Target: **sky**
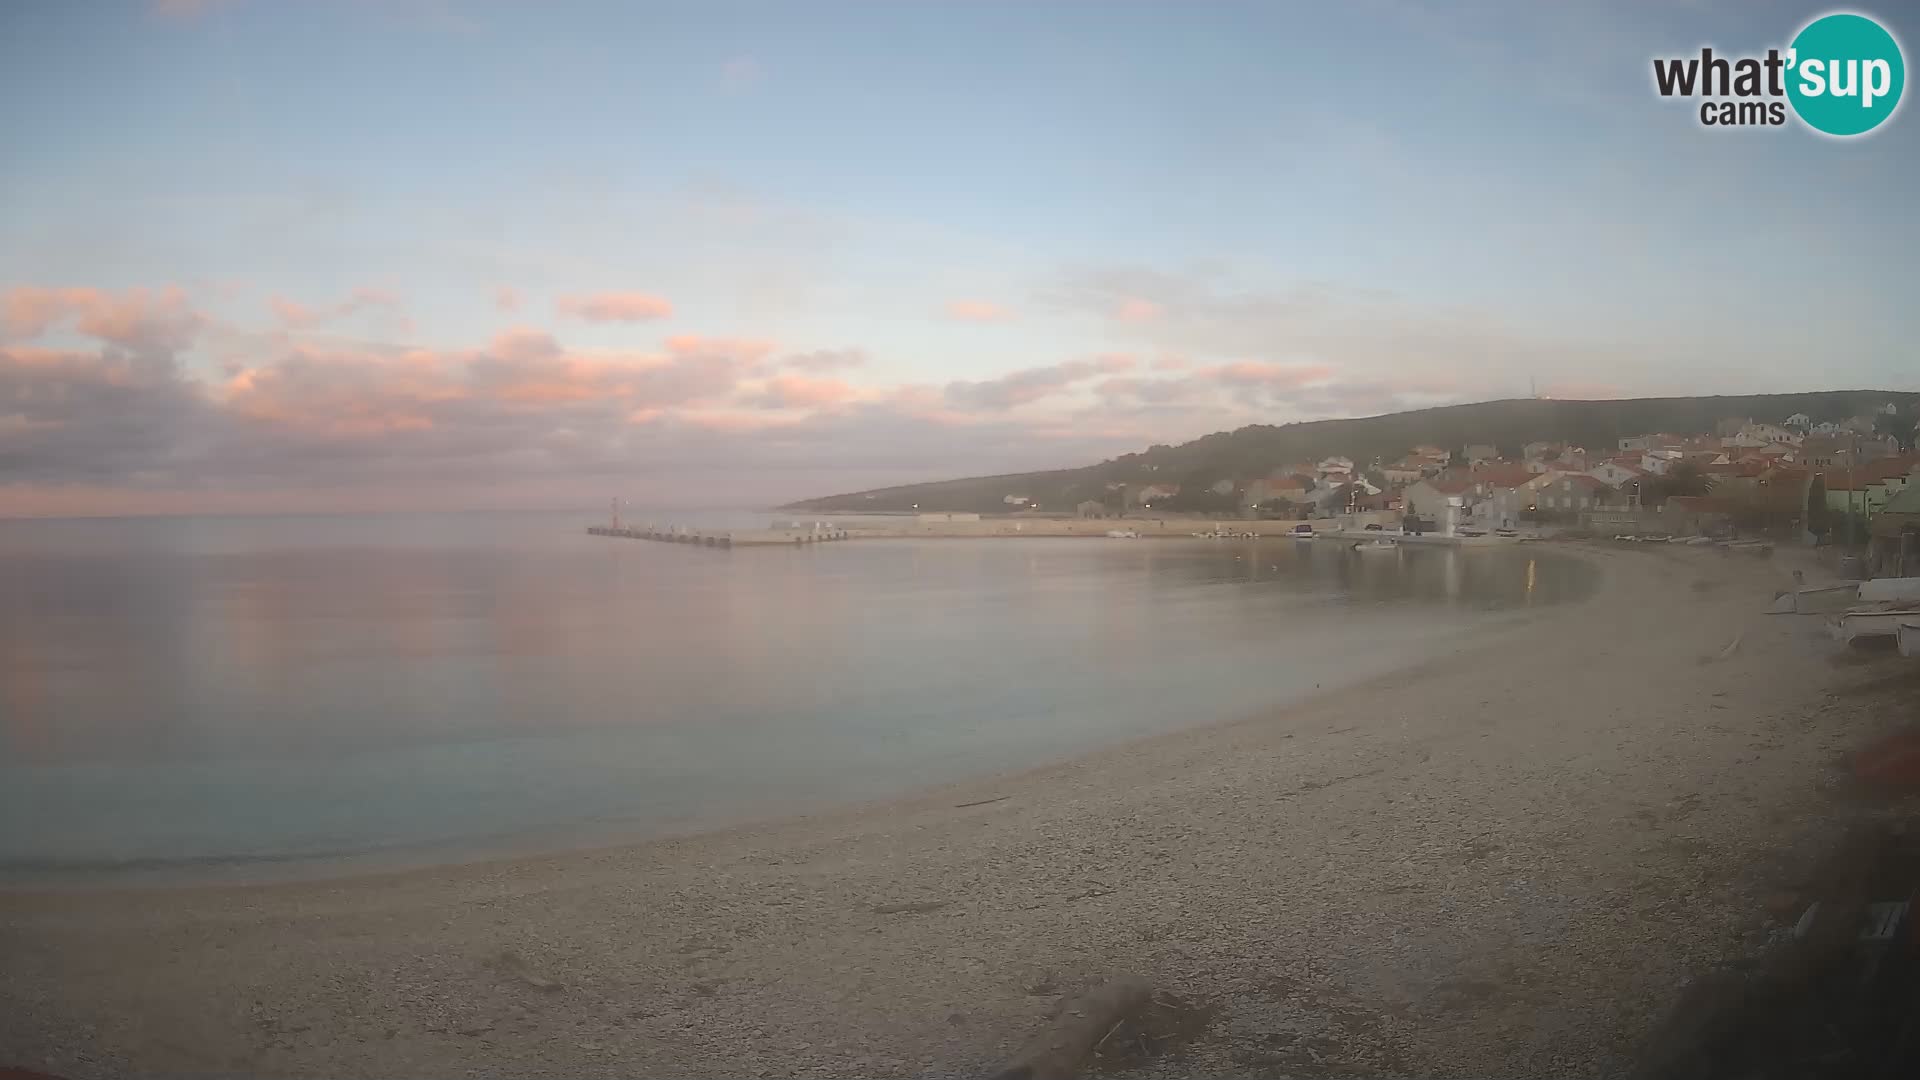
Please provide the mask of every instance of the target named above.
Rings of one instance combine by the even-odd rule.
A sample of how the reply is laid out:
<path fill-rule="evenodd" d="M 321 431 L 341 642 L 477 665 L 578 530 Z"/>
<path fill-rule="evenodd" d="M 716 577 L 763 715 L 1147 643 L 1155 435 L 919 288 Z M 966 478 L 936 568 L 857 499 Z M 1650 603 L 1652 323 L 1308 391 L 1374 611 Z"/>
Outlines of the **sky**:
<path fill-rule="evenodd" d="M 17 0 L 0 16 L 0 516 L 586 506 L 617 494 L 638 505 L 749 506 L 894 483 L 1082 464 L 1219 430 L 1508 397 L 1616 397 L 1920 386 L 1920 318 L 1913 300 L 1920 124 L 1910 105 L 1868 137 L 1836 141 L 1799 126 L 1714 131 L 1652 89 L 1651 58 L 1778 47 L 1827 6 L 1771 2 L 1609 3 L 864 2 L 701 3 L 217 0 L 99 3 Z M 1920 41 L 1920 15 L 1891 3 L 1872 13 L 1906 42 Z"/>

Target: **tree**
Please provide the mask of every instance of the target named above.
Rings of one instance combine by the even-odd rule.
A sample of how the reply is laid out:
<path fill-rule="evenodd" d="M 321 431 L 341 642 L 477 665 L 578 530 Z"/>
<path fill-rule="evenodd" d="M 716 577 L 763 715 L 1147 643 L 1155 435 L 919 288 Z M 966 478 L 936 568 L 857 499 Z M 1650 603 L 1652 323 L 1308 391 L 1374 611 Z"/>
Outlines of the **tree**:
<path fill-rule="evenodd" d="M 1643 505 L 1657 507 L 1673 496 L 1699 496 L 1707 494 L 1711 486 L 1711 480 L 1693 463 L 1682 461 L 1672 465 L 1666 474 L 1654 478 L 1646 484 L 1643 496 Z"/>
<path fill-rule="evenodd" d="M 1825 483 L 1822 475 L 1816 473 L 1809 482 L 1807 502 L 1805 509 L 1807 531 L 1818 537 L 1824 537 L 1834 528 L 1836 516 L 1827 503 Z"/>
<path fill-rule="evenodd" d="M 1238 511 L 1238 499 L 1235 493 L 1220 494 L 1211 489 L 1221 478 L 1215 470 L 1203 467 L 1189 472 L 1179 481 L 1180 491 L 1167 504 L 1167 509 L 1187 513 L 1212 514 L 1230 514 Z"/>
<path fill-rule="evenodd" d="M 1289 520 L 1308 516 L 1305 512 L 1289 500 L 1281 498 L 1274 498 L 1261 503 L 1257 508 L 1258 514 L 1261 518 L 1269 520 Z"/>
<path fill-rule="evenodd" d="M 1878 436 L 1890 436 L 1899 441 L 1903 449 L 1909 445 L 1915 434 L 1915 429 L 1912 422 L 1897 411 L 1892 413 L 1879 411 L 1875 414 L 1873 433 Z"/>

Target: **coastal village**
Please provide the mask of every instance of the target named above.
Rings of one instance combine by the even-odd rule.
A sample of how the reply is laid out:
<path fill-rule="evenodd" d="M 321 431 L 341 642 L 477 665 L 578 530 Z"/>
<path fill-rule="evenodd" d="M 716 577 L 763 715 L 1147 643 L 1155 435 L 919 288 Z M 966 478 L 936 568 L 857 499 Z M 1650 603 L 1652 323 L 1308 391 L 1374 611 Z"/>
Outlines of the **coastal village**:
<path fill-rule="evenodd" d="M 1878 412 L 1819 421 L 1801 412 L 1775 421 L 1729 417 L 1709 432 L 1656 432 L 1621 438 L 1615 446 L 1587 447 L 1542 441 L 1508 449 L 1487 444 L 1413 446 L 1404 456 L 1361 463 L 1344 456 L 1281 464 L 1259 478 L 1220 477 L 1202 490 L 1165 481 L 1108 481 L 1103 497 L 1080 500 L 1074 514 L 1091 518 L 1187 514 L 1269 520 L 1397 519 L 1409 529 L 1461 534 L 1574 527 L 1605 535 L 1764 536 L 1791 542 L 1867 546 L 1875 536 L 1896 539 L 1920 526 L 1920 460 L 1914 427 L 1890 403 Z M 1002 499 L 1009 512 L 1041 512 L 1025 494 L 1009 493 Z"/>
<path fill-rule="evenodd" d="M 1306 535 L 1365 541 L 1370 549 L 1388 549 L 1403 538 L 1444 544 L 1486 544 L 1548 538 L 1684 539 L 1829 548 L 1859 561 L 1849 572 L 1871 577 L 1920 574 L 1920 429 L 1914 410 L 1890 401 L 1847 416 L 1724 417 L 1705 432 L 1658 431 L 1620 437 L 1600 447 L 1544 439 L 1506 447 L 1487 440 L 1451 447 L 1428 443 L 1365 460 L 1339 453 L 1275 465 L 1255 473 L 1224 466 L 1188 469 L 1179 481 L 1160 478 L 1178 469 L 1135 454 L 1106 464 L 1098 475 L 1062 481 L 1052 474 L 1036 474 L 1037 487 L 992 488 L 990 477 L 902 499 L 902 489 L 843 496 L 795 507 L 856 516 L 779 522 L 771 530 L 703 532 L 667 526 L 622 526 L 617 501 L 609 524 L 589 527 L 593 534 L 718 546 L 783 546 L 868 537 L 1086 536 L 1139 537 Z"/>

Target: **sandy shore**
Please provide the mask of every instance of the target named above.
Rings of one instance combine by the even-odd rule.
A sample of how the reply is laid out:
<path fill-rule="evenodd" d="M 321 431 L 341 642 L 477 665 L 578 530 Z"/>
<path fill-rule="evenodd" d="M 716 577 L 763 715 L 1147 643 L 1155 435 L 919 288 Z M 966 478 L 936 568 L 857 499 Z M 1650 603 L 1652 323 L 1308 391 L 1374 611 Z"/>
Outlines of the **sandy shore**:
<path fill-rule="evenodd" d="M 1117 973 L 1137 973 L 1212 1010 L 1206 1030 L 1151 1071 L 1169 1075 L 1611 1075 L 1687 978 L 1752 945 L 1770 920 L 1751 868 L 1787 838 L 1816 834 L 1829 810 L 1834 754 L 1887 723 L 1834 689 L 1884 676 L 1835 661 L 1808 620 L 1762 615 L 1786 565 L 1705 551 L 1593 551 L 1606 573 L 1599 596 L 1460 643 L 1451 655 L 1354 689 L 1240 722 L 1141 741 L 1059 767 L 944 788 L 904 802 L 629 847 L 319 884 L 0 897 L 0 1060 L 84 1078 L 146 1071 L 316 1076 L 579 1075 L 980 1075 L 1035 1029 L 1062 994 Z"/>

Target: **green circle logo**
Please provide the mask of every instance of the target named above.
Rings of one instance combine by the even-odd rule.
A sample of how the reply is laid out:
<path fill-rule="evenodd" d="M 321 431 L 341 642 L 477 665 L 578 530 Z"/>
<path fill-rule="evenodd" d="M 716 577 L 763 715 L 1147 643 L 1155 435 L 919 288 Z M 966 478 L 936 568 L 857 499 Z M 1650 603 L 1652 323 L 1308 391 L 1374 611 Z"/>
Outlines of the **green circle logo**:
<path fill-rule="evenodd" d="M 1875 20 L 1857 14 L 1837 12 L 1810 22 L 1792 41 L 1789 53 L 1787 95 L 1797 115 L 1810 126 L 1828 135 L 1844 137 L 1868 133 L 1889 118 L 1898 107 L 1904 86 L 1904 59 L 1897 40 Z"/>

